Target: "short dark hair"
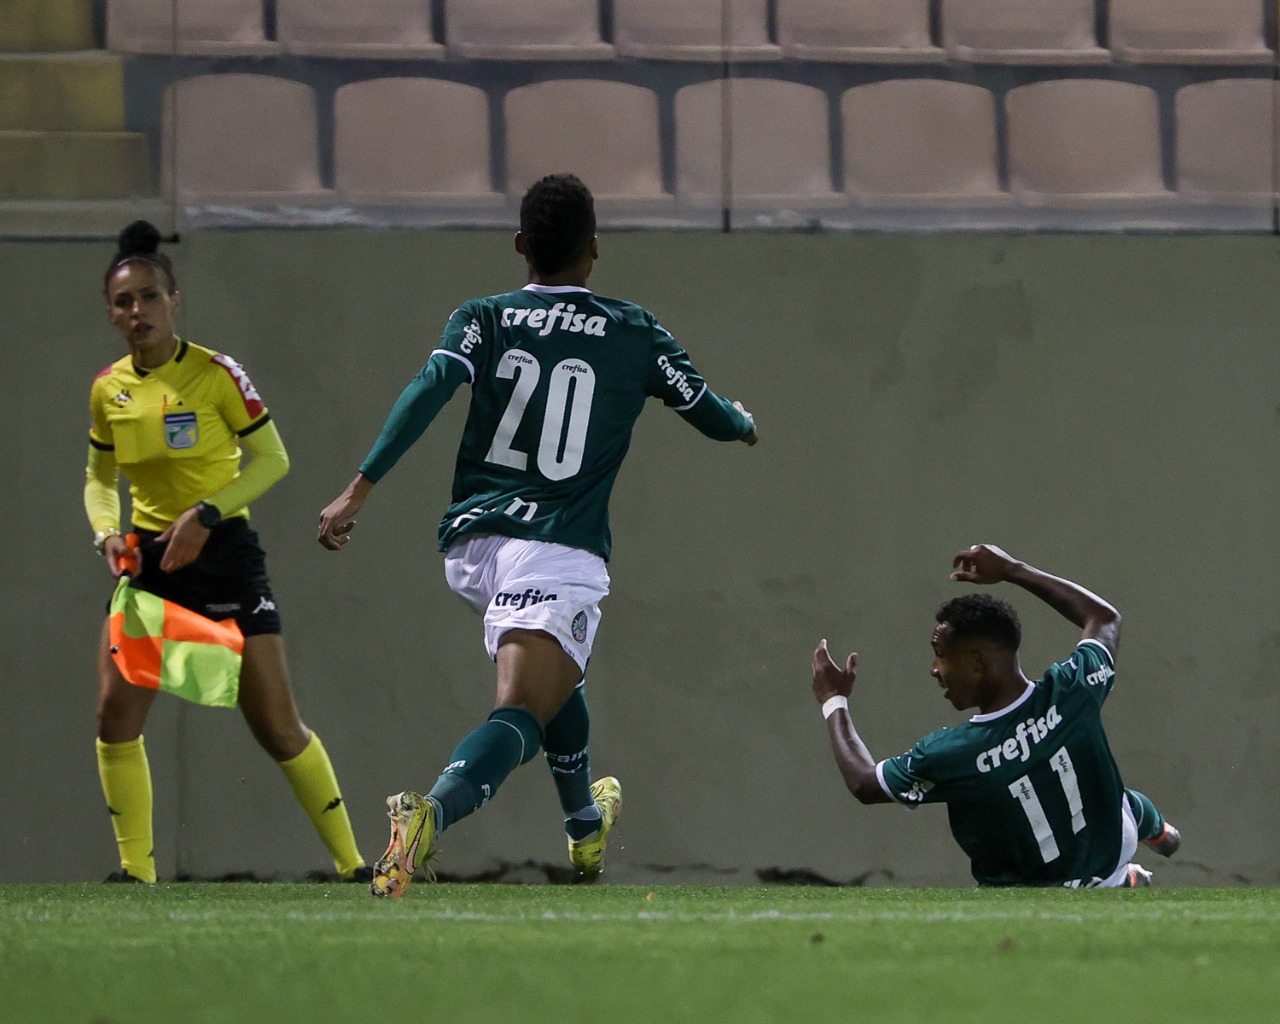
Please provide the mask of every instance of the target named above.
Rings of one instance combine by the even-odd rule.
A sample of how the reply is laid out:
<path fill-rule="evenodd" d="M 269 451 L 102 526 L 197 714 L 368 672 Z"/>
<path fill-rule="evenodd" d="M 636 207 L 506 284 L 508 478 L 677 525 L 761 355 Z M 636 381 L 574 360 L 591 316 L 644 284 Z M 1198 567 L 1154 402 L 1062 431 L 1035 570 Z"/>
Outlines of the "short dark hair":
<path fill-rule="evenodd" d="M 529 188 L 522 199 L 520 211 L 520 228 L 525 244 L 526 257 L 535 270 L 542 274 L 556 274 L 571 266 L 582 257 L 596 232 L 593 194 L 576 175 L 566 173 L 545 176 Z"/>
<path fill-rule="evenodd" d="M 117 252 L 104 274 L 104 293 L 108 292 L 111 280 L 118 269 L 129 263 L 143 263 L 161 271 L 166 277 L 169 295 L 177 291 L 176 273 L 168 256 L 158 251 L 162 237 L 160 231 L 147 220 L 137 220 L 126 226 L 120 233 L 117 240 Z"/>
<path fill-rule="evenodd" d="M 951 636 L 958 642 L 973 641 L 986 641 L 1015 652 L 1019 649 L 1021 638 L 1021 625 L 1015 609 L 1006 601 L 985 593 L 970 593 L 947 601 L 937 610 L 936 621 L 951 626 Z"/>

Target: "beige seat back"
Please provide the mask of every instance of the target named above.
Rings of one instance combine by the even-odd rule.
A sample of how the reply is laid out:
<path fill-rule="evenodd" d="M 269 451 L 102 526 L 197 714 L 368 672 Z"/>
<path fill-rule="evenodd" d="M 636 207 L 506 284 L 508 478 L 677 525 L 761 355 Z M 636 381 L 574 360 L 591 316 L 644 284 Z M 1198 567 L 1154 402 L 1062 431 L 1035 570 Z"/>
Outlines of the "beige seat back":
<path fill-rule="evenodd" d="M 396 202 L 453 203 L 472 200 L 490 201 L 498 198 L 490 183 L 489 106 L 485 93 L 478 87 L 454 82 L 412 77 L 385 77 L 346 84 L 337 90 L 334 103 L 334 161 L 335 187 L 341 197 L 358 202 Z"/>
<path fill-rule="evenodd" d="M 1157 94 L 1149 87 L 1118 81 L 1095 79 L 1062 79 L 1038 82 L 1014 88 L 1007 95 L 1010 190 L 1027 199 L 1042 197 L 1057 201 L 1124 200 L 1165 194 Z"/>
<path fill-rule="evenodd" d="M 841 99 L 844 187 L 847 194 L 865 201 L 927 202 L 1003 196 L 998 176 L 994 97 L 988 90 L 974 85 L 934 79 L 897 79 L 847 89 Z"/>
<path fill-rule="evenodd" d="M 831 187 L 829 114 L 827 94 L 812 86 L 763 78 L 730 78 L 682 87 L 675 96 L 677 198 L 686 203 L 752 207 L 783 206 L 831 206 L 844 201 Z"/>
<path fill-rule="evenodd" d="M 211 74 L 178 81 L 165 90 L 162 146 L 165 188 L 174 187 L 179 198 L 197 201 L 240 200 L 272 201 L 323 194 L 318 171 L 316 104 L 312 88 L 302 83 L 265 75 L 247 74 Z"/>
<path fill-rule="evenodd" d="M 590 79 L 565 79 L 537 83 L 512 89 L 504 99 L 507 178 L 507 192 L 516 199 L 535 181 L 547 174 L 571 171 L 583 179 L 598 200 L 604 203 L 671 203 L 672 196 L 663 186 L 657 96 L 651 89 L 620 82 Z"/>

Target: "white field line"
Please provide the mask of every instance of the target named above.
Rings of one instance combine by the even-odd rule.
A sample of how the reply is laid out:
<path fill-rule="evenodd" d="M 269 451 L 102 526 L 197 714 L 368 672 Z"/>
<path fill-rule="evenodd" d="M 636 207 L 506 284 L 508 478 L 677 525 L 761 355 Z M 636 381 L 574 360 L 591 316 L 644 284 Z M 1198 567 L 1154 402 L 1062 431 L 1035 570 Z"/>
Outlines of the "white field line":
<path fill-rule="evenodd" d="M 1280 908 L 1266 907 L 1225 910 L 1205 910 L 1188 907 L 1113 907 L 1114 913 L 1035 909 L 883 910 L 827 911 L 688 912 L 642 909 L 631 912 L 594 913 L 552 910 L 524 913 L 494 913 L 444 907 L 398 904 L 391 907 L 371 901 L 361 909 L 332 906 L 314 911 L 235 907 L 174 910 L 159 916 L 163 919 L 183 923 L 206 922 L 242 926 L 258 922 L 268 925 L 283 923 L 367 923 L 385 928 L 428 922 L 507 924 L 527 923 L 608 924 L 706 924 L 745 925 L 777 923 L 865 924 L 875 922 L 904 922 L 935 923 L 1044 922 L 1120 924 L 1130 922 L 1270 922 L 1280 925 Z M 156 922 L 157 915 L 120 908 L 112 914 L 117 924 Z M 74 923 L 74 917 L 53 916 L 47 923 L 64 926 Z"/>

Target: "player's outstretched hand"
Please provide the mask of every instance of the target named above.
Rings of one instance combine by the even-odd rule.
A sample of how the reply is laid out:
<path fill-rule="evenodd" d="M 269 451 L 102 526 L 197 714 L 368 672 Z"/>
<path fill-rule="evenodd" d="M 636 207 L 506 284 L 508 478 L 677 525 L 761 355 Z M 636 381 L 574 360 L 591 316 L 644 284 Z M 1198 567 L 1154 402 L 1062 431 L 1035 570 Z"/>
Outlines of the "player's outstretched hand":
<path fill-rule="evenodd" d="M 373 483 L 362 475 L 357 475 L 347 489 L 321 511 L 317 540 L 321 545 L 330 550 L 338 551 L 349 542 L 351 532 L 355 525 L 354 517 L 360 510 Z"/>
<path fill-rule="evenodd" d="M 740 440 L 750 446 L 754 446 L 759 440 L 754 418 L 743 406 L 739 401 L 733 401 L 733 406 L 751 422 L 752 430 Z"/>
<path fill-rule="evenodd" d="M 1018 563 L 1002 549 L 993 545 L 979 544 L 968 548 L 956 555 L 953 561 L 953 571 L 950 575 L 950 580 L 980 584 L 993 584 L 1007 580 L 1009 570 Z"/>
<path fill-rule="evenodd" d="M 843 669 L 835 664 L 828 649 L 827 640 L 822 639 L 813 655 L 812 689 L 815 698 L 820 705 L 833 696 L 850 696 L 856 678 L 856 669 L 858 657 L 856 652 L 849 654 Z"/>

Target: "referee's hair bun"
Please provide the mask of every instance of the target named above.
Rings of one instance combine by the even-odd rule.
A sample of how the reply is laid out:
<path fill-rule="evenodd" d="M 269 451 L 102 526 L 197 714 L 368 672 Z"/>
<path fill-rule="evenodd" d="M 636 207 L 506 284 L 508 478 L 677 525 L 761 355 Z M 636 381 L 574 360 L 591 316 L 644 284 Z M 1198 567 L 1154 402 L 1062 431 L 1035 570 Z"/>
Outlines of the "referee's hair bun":
<path fill-rule="evenodd" d="M 137 220 L 126 226 L 117 237 L 120 256 L 147 255 L 156 253 L 162 237 L 158 229 L 147 220 Z"/>

